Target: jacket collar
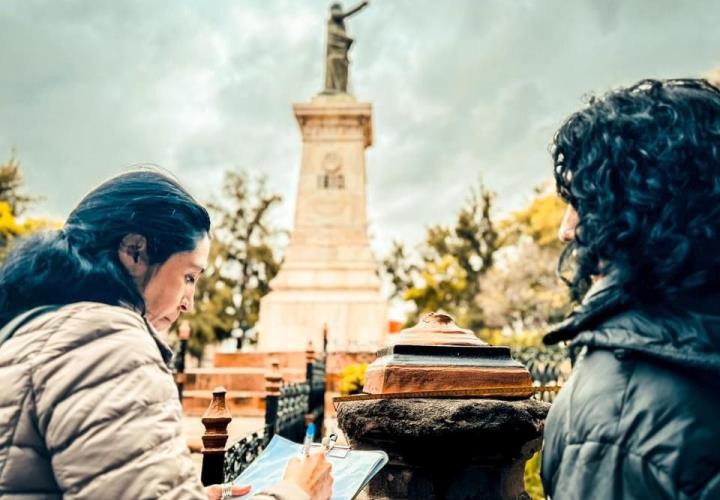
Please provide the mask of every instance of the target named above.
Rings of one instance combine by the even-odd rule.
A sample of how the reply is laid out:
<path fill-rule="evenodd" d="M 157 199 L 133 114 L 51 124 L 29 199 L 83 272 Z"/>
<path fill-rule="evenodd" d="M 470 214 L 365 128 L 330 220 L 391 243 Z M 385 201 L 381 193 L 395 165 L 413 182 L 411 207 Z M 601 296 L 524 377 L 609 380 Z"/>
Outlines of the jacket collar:
<path fill-rule="evenodd" d="M 610 273 L 593 284 L 587 293 L 583 301 L 566 319 L 550 328 L 543 338 L 544 344 L 549 345 L 571 340 L 581 332 L 599 324 L 605 319 L 629 307 L 631 300 L 619 284 L 616 274 Z"/>
<path fill-rule="evenodd" d="M 571 348 L 579 348 L 583 346 L 634 352 L 662 362 L 710 372 L 716 375 L 720 374 L 720 353 L 717 348 L 720 342 L 720 295 L 688 296 L 667 304 L 639 306 L 623 291 L 614 276 L 610 275 L 593 285 L 580 306 L 565 320 L 552 328 L 543 339 L 545 345 L 572 340 Z"/>
<path fill-rule="evenodd" d="M 168 368 L 172 371 L 174 368 L 172 365 L 172 359 L 174 355 L 173 351 L 170 348 L 161 338 L 158 332 L 152 324 L 147 319 L 144 314 L 129 303 L 124 301 L 120 301 L 119 305 L 134 312 L 140 316 L 145 324 L 148 331 L 158 347 L 163 361 Z"/>
<path fill-rule="evenodd" d="M 169 347 L 160 337 L 158 332 L 152 324 L 143 316 L 143 320 L 145 323 L 148 331 L 153 339 L 156 343 L 166 366 L 172 371 L 173 367 L 171 362 L 174 355 L 173 351 Z"/>

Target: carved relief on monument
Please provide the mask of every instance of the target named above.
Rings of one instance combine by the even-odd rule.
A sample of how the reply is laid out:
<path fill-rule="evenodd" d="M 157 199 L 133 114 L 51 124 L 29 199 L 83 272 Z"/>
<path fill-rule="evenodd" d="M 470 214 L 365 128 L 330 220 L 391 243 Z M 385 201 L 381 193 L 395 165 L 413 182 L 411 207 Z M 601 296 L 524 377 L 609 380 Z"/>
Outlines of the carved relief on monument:
<path fill-rule="evenodd" d="M 342 155 L 336 150 L 332 150 L 324 153 L 316 169 L 316 187 L 310 196 L 310 203 L 314 213 L 321 218 L 321 223 L 337 225 L 351 222 L 350 201 L 347 190 L 347 180 L 343 165 Z"/>
<path fill-rule="evenodd" d="M 304 140 L 364 140 L 365 117 L 336 117 L 335 119 L 322 121 L 310 119 L 306 119 L 301 122 L 301 130 Z"/>
<path fill-rule="evenodd" d="M 342 170 L 342 160 L 340 154 L 334 151 L 332 151 L 325 154 L 325 156 L 322 161 L 320 171 L 317 178 L 317 187 L 322 190 L 324 189 L 329 190 L 336 189 L 341 190 L 345 189 L 345 176 Z"/>

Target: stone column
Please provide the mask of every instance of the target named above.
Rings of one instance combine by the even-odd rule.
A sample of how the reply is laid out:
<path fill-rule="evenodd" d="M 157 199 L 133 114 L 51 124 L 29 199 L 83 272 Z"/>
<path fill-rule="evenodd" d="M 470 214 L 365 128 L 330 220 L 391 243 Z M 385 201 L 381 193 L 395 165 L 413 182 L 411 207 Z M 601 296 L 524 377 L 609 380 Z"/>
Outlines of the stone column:
<path fill-rule="evenodd" d="M 353 447 L 360 449 L 382 449 L 388 453 L 391 462 L 375 476 L 366 489 L 367 499 L 530 499 L 524 488 L 524 464 L 540 448 L 544 420 L 550 405 L 533 399 L 510 401 L 490 399 L 419 399 L 382 399 L 339 402 L 338 422 Z"/>
<path fill-rule="evenodd" d="M 404 330 L 391 344 L 378 352 L 378 358 L 368 367 L 363 395 L 338 398 L 338 423 L 353 447 L 361 449 L 383 449 L 391 457 L 388 465 L 373 478 L 366 491 L 368 497 L 374 499 L 518 499 L 529 498 L 524 488 L 524 463 L 540 448 L 543 427 L 549 404 L 531 399 L 532 381 L 529 373 L 522 364 L 512 359 L 509 347 L 486 345 L 470 331 L 459 328 L 448 314 L 430 313 L 414 327 Z"/>

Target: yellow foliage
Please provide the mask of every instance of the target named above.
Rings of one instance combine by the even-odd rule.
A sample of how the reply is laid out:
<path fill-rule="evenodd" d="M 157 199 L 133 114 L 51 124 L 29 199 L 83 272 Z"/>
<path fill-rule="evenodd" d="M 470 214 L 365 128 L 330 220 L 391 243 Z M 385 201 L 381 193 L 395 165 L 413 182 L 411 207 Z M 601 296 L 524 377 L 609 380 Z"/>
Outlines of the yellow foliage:
<path fill-rule="evenodd" d="M 41 230 L 52 229 L 57 229 L 62 226 L 60 222 L 39 218 L 28 218 L 21 222 L 18 221 L 12 212 L 10 205 L 5 201 L 0 201 L 0 235 L 5 237 L 20 236 Z"/>
<path fill-rule="evenodd" d="M 361 392 L 365 382 L 365 376 L 368 364 L 351 364 L 342 369 L 341 373 L 340 390 L 342 396 L 345 396 L 353 394 L 357 394 Z"/>
<path fill-rule="evenodd" d="M 53 230 L 60 229 L 63 225 L 63 223 L 59 221 L 42 218 L 27 218 L 22 222 L 22 226 L 21 234 L 27 234 L 39 231 L 48 230 Z"/>
<path fill-rule="evenodd" d="M 528 494 L 532 500 L 543 500 L 545 496 L 540 475 L 541 463 L 541 452 L 537 451 L 525 464 L 524 478 L 525 488 Z"/>
<path fill-rule="evenodd" d="M 494 329 L 486 328 L 477 333 L 478 337 L 492 345 L 498 345 L 507 346 L 514 348 L 538 347 L 542 346 L 542 337 L 546 331 L 539 329 L 527 329 L 519 331 L 508 332 L 501 329 Z"/>
<path fill-rule="evenodd" d="M 29 218 L 19 222 L 12 211 L 11 205 L 6 201 L 0 201 L 0 264 L 6 256 L 11 244 L 14 239 L 37 231 L 51 229 L 57 229 L 61 227 L 61 223 L 40 218 Z"/>
<path fill-rule="evenodd" d="M 15 236 L 21 233 L 21 226 L 17 222 L 8 203 L 4 201 L 0 201 L 0 235 L 5 236 Z"/>
<path fill-rule="evenodd" d="M 513 213 L 509 218 L 500 222 L 500 227 L 506 234 L 506 238 L 511 243 L 521 235 L 530 236 L 540 247 L 555 246 L 561 245 L 558 239 L 558 232 L 566 207 L 566 203 L 553 192 L 545 191 L 534 198 L 527 208 Z"/>
<path fill-rule="evenodd" d="M 466 272 L 454 256 L 446 254 L 436 261 L 427 263 L 421 272 L 421 286 L 412 287 L 403 294 L 403 299 L 416 302 L 421 310 L 420 313 L 440 310 L 444 304 L 448 302 L 448 297 L 453 297 L 465 290 L 468 285 Z"/>

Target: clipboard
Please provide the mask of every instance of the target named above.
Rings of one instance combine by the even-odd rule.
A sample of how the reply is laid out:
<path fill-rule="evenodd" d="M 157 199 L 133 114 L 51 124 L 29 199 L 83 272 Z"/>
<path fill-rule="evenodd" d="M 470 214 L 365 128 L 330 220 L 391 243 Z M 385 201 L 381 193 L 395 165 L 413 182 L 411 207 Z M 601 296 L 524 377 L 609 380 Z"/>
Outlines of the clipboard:
<path fill-rule="evenodd" d="M 383 450 L 355 450 L 345 446 L 336 445 L 325 455 L 332 466 L 333 486 L 331 500 L 350 500 L 356 496 L 388 461 L 388 456 Z M 288 461 L 294 457 L 302 456 L 302 445 L 275 435 L 262 453 L 248 467 L 242 474 L 233 480 L 233 484 L 252 486 L 250 499 L 254 493 L 259 493 L 281 481 Z M 319 443 L 313 445 L 313 448 L 321 447 Z"/>

